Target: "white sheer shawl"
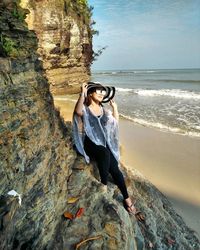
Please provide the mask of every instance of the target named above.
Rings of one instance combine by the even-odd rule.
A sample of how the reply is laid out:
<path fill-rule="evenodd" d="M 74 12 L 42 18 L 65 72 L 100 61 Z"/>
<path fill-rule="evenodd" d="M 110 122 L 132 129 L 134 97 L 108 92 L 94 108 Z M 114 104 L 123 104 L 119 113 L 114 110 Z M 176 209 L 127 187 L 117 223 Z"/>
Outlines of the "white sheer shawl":
<path fill-rule="evenodd" d="M 102 115 L 99 117 L 95 116 L 86 105 L 83 105 L 83 116 L 81 117 L 74 112 L 73 117 L 72 127 L 73 137 L 73 142 L 75 145 L 78 152 L 84 156 L 87 163 L 91 162 L 89 157 L 84 150 L 84 139 L 86 134 L 90 139 L 92 141 L 97 145 L 101 145 L 106 147 L 106 143 L 108 145 L 116 160 L 119 162 L 120 157 L 119 148 L 119 132 L 118 121 L 113 116 L 111 111 L 102 107 Z"/>

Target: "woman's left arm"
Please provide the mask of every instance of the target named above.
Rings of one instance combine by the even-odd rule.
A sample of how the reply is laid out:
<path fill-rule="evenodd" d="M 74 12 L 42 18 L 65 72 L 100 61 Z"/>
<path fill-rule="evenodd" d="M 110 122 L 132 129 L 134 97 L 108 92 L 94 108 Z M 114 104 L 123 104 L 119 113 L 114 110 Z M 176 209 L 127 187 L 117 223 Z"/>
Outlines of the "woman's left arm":
<path fill-rule="evenodd" d="M 111 101 L 110 99 L 110 104 L 113 110 L 113 114 L 112 114 L 118 122 L 119 118 L 119 115 L 117 105 L 113 99 Z"/>

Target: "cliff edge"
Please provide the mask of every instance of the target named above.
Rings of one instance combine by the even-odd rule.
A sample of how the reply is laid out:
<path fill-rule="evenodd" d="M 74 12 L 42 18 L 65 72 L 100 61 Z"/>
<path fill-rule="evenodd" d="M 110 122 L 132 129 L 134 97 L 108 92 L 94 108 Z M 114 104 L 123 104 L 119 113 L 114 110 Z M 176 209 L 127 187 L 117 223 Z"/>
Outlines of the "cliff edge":
<path fill-rule="evenodd" d="M 30 10 L 25 20 L 28 24 L 29 30 L 34 30 L 38 39 L 38 47 L 37 51 L 43 63 L 43 67 L 50 86 L 51 93 L 59 95 L 57 94 L 78 93 L 80 84 L 89 80 L 90 70 L 90 65 L 93 59 L 92 40 L 93 30 L 90 18 L 92 14 L 92 8 L 87 6 L 87 1 L 83 0 L 76 0 L 72 1 L 68 0 L 42 0 L 38 1 L 32 0 L 21 0 L 20 5 L 24 8 Z"/>

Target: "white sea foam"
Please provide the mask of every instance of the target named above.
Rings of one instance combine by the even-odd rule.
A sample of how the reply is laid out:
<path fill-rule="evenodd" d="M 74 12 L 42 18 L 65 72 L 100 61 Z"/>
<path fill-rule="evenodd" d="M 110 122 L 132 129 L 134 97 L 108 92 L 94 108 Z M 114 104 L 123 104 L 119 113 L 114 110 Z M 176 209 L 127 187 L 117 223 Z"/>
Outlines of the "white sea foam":
<path fill-rule="evenodd" d="M 173 90 L 167 89 L 152 90 L 140 89 L 135 89 L 134 92 L 135 93 L 141 96 L 147 96 L 151 97 L 158 96 L 165 96 L 177 98 L 191 99 L 200 100 L 200 93 L 198 92 L 187 91 L 178 89 L 171 89 Z"/>
<path fill-rule="evenodd" d="M 199 130 L 200 130 L 200 126 L 196 125 L 198 126 L 192 126 L 192 128 Z"/>
<path fill-rule="evenodd" d="M 149 73 L 153 73 L 157 71 L 149 70 L 140 70 L 138 71 L 133 71 L 133 73 L 138 74 L 136 73 L 142 74 Z"/>
<path fill-rule="evenodd" d="M 133 89 L 129 88 L 116 88 L 117 91 L 122 92 L 128 92 L 135 91 Z"/>
<path fill-rule="evenodd" d="M 117 71 L 103 71 L 93 72 L 93 74 L 104 75 L 120 74 L 138 74 L 139 72 L 139 74 L 154 73 L 159 71 L 151 70 L 119 70 Z"/>
<path fill-rule="evenodd" d="M 171 89 L 173 90 L 167 89 L 160 89 L 156 90 L 144 89 L 139 89 L 123 88 L 117 87 L 116 90 L 120 92 L 132 92 L 140 96 L 153 97 L 160 96 L 164 96 L 176 98 L 191 99 L 196 100 L 200 100 L 200 92 L 195 92 L 183 90 L 177 89 Z"/>
<path fill-rule="evenodd" d="M 163 131 L 170 132 L 178 134 L 185 135 L 193 137 L 200 137 L 200 133 L 196 132 L 188 131 L 186 131 L 180 128 L 174 127 L 172 127 L 159 123 L 147 121 L 143 119 L 135 118 L 125 115 L 124 115 L 120 113 L 120 116 L 135 123 L 148 127 L 156 128 L 161 130 Z"/>

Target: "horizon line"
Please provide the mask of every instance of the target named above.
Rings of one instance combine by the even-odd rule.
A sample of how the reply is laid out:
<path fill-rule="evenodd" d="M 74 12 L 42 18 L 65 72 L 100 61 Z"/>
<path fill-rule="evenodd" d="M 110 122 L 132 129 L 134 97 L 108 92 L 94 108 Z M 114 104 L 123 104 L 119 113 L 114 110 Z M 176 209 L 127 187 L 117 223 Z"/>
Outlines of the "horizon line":
<path fill-rule="evenodd" d="M 125 69 L 91 69 L 91 73 L 93 71 L 120 71 L 127 70 L 125 71 L 132 70 L 183 70 L 192 69 L 197 70 L 199 69 L 200 71 L 200 68 L 125 68 L 127 69 L 123 68 Z"/>

